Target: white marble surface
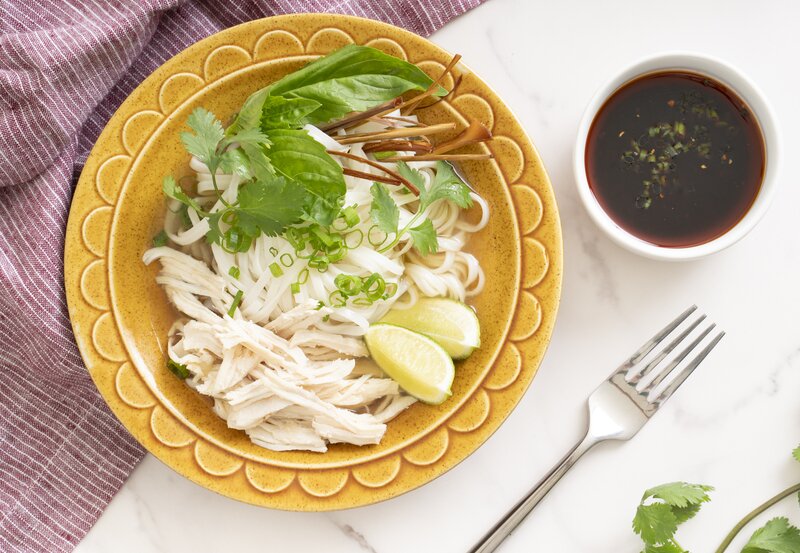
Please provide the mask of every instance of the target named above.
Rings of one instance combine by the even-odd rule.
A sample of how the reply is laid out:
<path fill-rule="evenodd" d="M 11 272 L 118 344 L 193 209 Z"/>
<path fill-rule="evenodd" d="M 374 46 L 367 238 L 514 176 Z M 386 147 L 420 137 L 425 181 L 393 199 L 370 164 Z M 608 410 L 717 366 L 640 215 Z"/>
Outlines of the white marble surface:
<path fill-rule="evenodd" d="M 800 467 L 788 454 L 799 441 L 797 388 L 800 384 L 800 285 L 799 189 L 792 168 L 800 143 L 799 75 L 796 56 L 800 49 L 800 3 L 673 0 L 669 2 L 492 0 L 435 33 L 431 39 L 456 53 L 497 90 L 516 113 L 540 150 L 555 187 L 562 216 L 566 257 L 562 304 L 550 349 L 529 392 L 499 431 L 471 457 L 442 477 L 420 489 L 382 504 L 329 514 L 279 512 L 252 507 L 221 497 L 180 477 L 148 455 L 77 550 L 81 553 L 261 551 L 392 552 L 420 551 L 463 552 L 580 437 L 584 399 L 616 363 L 672 315 L 693 301 L 701 304 L 728 333 L 728 337 L 661 413 L 632 442 L 603 444 L 584 457 L 506 543 L 503 552 L 637 552 L 638 540 L 629 527 L 640 493 L 648 486 L 677 479 L 712 484 L 718 489 L 699 517 L 680 528 L 680 543 L 696 552 L 712 551 L 734 523 L 757 503 L 800 479 Z M 610 74 L 639 57 L 667 49 L 690 49 L 717 55 L 739 66 L 763 88 L 782 124 L 786 158 L 776 202 L 761 224 L 738 245 L 712 258 L 685 264 L 666 264 L 636 257 L 610 243 L 589 221 L 575 193 L 570 160 L 577 123 L 592 93 Z M 800 523 L 797 503 L 790 499 L 769 514 L 785 513 Z"/>

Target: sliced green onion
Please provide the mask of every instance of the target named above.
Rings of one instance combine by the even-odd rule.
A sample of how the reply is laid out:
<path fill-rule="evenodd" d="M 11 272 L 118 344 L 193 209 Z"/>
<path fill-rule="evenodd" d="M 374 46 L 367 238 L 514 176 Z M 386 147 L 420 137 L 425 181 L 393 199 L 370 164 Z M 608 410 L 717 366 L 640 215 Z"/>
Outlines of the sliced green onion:
<path fill-rule="evenodd" d="M 273 257 L 278 255 L 279 251 L 278 249 L 274 247 L 270 247 L 269 250 L 270 253 Z"/>
<path fill-rule="evenodd" d="M 291 244 L 293 248 L 297 251 L 304 249 L 307 241 L 306 236 L 299 228 L 295 227 L 291 227 L 286 230 L 284 234 L 284 238 Z"/>
<path fill-rule="evenodd" d="M 362 279 L 358 276 L 346 274 L 338 274 L 334 280 L 334 283 L 338 290 L 348 297 L 354 296 L 360 293 L 362 289 Z"/>
<path fill-rule="evenodd" d="M 346 234 L 344 238 L 344 242 L 345 246 L 349 249 L 354 249 L 360 246 L 363 241 L 364 233 L 360 229 L 356 229 Z"/>
<path fill-rule="evenodd" d="M 348 206 L 342 211 L 342 215 L 348 228 L 352 228 L 353 227 L 360 222 L 360 218 L 356 209 L 355 206 Z"/>
<path fill-rule="evenodd" d="M 353 304 L 358 306 L 365 307 L 371 306 L 374 302 L 374 301 L 366 297 L 362 296 L 361 296 L 352 300 Z"/>
<path fill-rule="evenodd" d="M 270 271 L 275 278 L 279 278 L 279 277 L 283 276 L 284 273 L 282 269 L 278 263 L 274 262 L 269 265 L 269 267 Z"/>
<path fill-rule="evenodd" d="M 347 253 L 348 249 L 342 244 L 338 244 L 327 250 L 326 255 L 328 259 L 329 263 L 334 263 L 339 261 L 344 258 Z"/>
<path fill-rule="evenodd" d="M 222 248 L 229 253 L 235 253 L 247 251 L 249 249 L 252 242 L 252 237 L 241 233 L 235 226 L 226 231 L 221 242 Z"/>
<path fill-rule="evenodd" d="M 375 247 L 379 247 L 387 241 L 388 235 L 383 231 L 376 225 L 372 225 L 367 234 L 367 239 L 370 244 Z M 378 234 L 374 237 L 374 232 L 377 228 Z"/>
<path fill-rule="evenodd" d="M 284 267 L 291 267 L 294 263 L 294 258 L 290 255 L 292 254 L 284 253 L 279 258 L 282 265 L 283 263 Z"/>
<path fill-rule="evenodd" d="M 236 279 L 239 279 L 240 275 L 240 270 L 238 266 L 231 266 L 231 267 L 228 272 L 229 275 Z"/>
<path fill-rule="evenodd" d="M 377 273 L 373 273 L 363 281 L 363 290 L 364 294 L 369 300 L 374 301 L 381 298 L 385 291 L 386 287 L 386 283 L 383 277 Z"/>
<path fill-rule="evenodd" d="M 185 379 L 192 375 L 185 364 L 181 364 L 176 362 L 171 359 L 168 359 L 167 364 L 168 369 L 176 376 L 181 379 Z"/>
<path fill-rule="evenodd" d="M 221 217 L 221 221 L 229 225 L 234 225 L 238 218 L 236 213 L 232 210 L 225 210 Z"/>
<path fill-rule="evenodd" d="M 325 305 L 322 301 L 318 301 L 318 303 L 316 307 L 315 306 L 315 310 L 319 310 L 323 308 Z"/>
<path fill-rule="evenodd" d="M 297 282 L 295 282 L 290 285 L 291 292 L 294 296 L 294 294 L 298 294 L 300 291 L 300 284 Z"/>
<path fill-rule="evenodd" d="M 308 268 L 303 268 L 298 275 L 298 278 L 297 283 L 303 285 L 301 284 L 305 284 L 308 280 L 309 276 L 309 272 Z"/>
<path fill-rule="evenodd" d="M 326 314 L 322 319 L 322 322 L 328 322 L 330 318 L 330 314 Z"/>
<path fill-rule="evenodd" d="M 168 238 L 167 233 L 163 230 L 156 235 L 154 237 L 152 242 L 155 247 L 161 247 L 167 244 Z"/>
<path fill-rule="evenodd" d="M 387 299 L 393 297 L 397 292 L 398 288 L 398 284 L 393 282 L 388 282 L 390 283 L 386 283 L 386 288 L 382 299 Z"/>
<path fill-rule="evenodd" d="M 342 291 L 337 289 L 330 293 L 329 298 L 329 302 L 331 306 L 338 307 L 343 307 L 347 304 L 347 299 L 346 295 L 341 292 Z"/>
<path fill-rule="evenodd" d="M 239 289 L 234 297 L 233 302 L 227 314 L 232 318 L 236 310 L 239 306 L 242 300 L 243 296 L 243 291 Z"/>
<path fill-rule="evenodd" d="M 318 226 L 311 227 L 311 233 L 315 236 L 326 246 L 333 246 L 334 242 L 330 234 L 325 230 L 321 227 L 317 225 Z"/>
<path fill-rule="evenodd" d="M 377 152 L 373 152 L 373 155 L 375 159 L 379 161 L 388 158 L 393 157 L 397 155 L 397 151 L 379 151 Z"/>

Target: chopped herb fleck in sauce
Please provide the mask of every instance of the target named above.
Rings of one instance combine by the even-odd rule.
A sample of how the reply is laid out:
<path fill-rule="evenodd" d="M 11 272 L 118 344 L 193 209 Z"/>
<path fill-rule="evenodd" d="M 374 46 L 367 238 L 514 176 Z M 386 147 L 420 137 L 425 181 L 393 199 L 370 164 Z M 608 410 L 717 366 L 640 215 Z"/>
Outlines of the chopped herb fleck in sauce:
<path fill-rule="evenodd" d="M 623 229 L 654 244 L 670 247 L 686 247 L 704 243 L 718 237 L 737 224 L 750 208 L 760 188 L 765 166 L 764 142 L 757 122 L 743 101 L 723 85 L 698 74 L 670 71 L 649 74 L 629 82 L 613 94 L 601 108 L 591 126 L 586 148 L 586 164 L 590 187 L 603 208 Z"/>

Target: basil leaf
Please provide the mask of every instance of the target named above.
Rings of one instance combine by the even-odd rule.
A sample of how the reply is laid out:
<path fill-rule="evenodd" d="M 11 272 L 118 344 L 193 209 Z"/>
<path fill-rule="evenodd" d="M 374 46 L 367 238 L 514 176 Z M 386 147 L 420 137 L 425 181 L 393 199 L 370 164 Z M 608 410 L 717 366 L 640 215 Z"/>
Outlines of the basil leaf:
<path fill-rule="evenodd" d="M 302 98 L 292 98 L 288 99 L 280 96 L 272 96 L 267 98 L 263 106 L 260 123 L 263 130 L 283 128 L 301 128 L 307 121 L 307 116 L 319 108 L 321 104 L 314 100 Z"/>
<path fill-rule="evenodd" d="M 236 116 L 233 124 L 226 130 L 226 134 L 231 135 L 243 130 L 259 127 L 262 112 L 265 101 L 269 94 L 268 89 L 264 88 L 254 93 L 249 96 Z"/>
<path fill-rule="evenodd" d="M 343 116 L 353 111 L 363 111 L 397 97 L 410 90 L 424 91 L 433 83 L 432 79 L 415 65 L 386 54 L 376 49 L 364 46 L 348 45 L 286 76 L 272 85 L 256 92 L 249 97 L 236 120 L 234 127 L 244 127 L 252 122 L 252 115 L 257 106 L 263 107 L 267 96 L 280 96 L 290 99 L 306 99 L 318 102 L 321 106 L 307 115 L 309 124 L 320 124 Z M 447 93 L 442 87 L 435 93 L 440 96 Z"/>
<path fill-rule="evenodd" d="M 315 140 L 305 130 L 273 129 L 265 133 L 272 146 L 265 152 L 272 166 L 278 174 L 286 177 L 302 185 L 308 194 L 303 206 L 308 214 L 322 225 L 328 226 L 338 213 L 341 199 L 344 195 L 346 189 L 341 166 L 326 153 L 324 146 Z"/>

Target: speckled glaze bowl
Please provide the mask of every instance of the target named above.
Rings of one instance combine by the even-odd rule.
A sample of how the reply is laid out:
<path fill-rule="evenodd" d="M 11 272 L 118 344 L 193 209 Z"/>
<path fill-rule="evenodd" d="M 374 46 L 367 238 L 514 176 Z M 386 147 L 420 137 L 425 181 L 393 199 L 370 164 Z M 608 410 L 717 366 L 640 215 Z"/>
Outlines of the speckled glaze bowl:
<path fill-rule="evenodd" d="M 109 406 L 133 435 L 154 455 L 188 479 L 222 494 L 254 504 L 289 510 L 319 511 L 360 506 L 396 496 L 432 480 L 468 456 L 496 430 L 523 395 L 538 368 L 550 338 L 559 301 L 562 265 L 561 228 L 552 189 L 539 156 L 513 115 L 488 86 L 472 73 L 466 73 L 456 95 L 420 113 L 426 122 L 478 119 L 494 131 L 494 140 L 476 151 L 492 151 L 495 161 L 466 163 L 461 167 L 475 188 L 488 200 L 492 211 L 489 225 L 469 245 L 486 270 L 487 286 L 475 302 L 482 327 L 482 348 L 458 366 L 452 397 L 441 406 L 414 405 L 390 423 L 381 444 L 367 447 L 335 445 L 326 453 L 274 452 L 254 446 L 243 432 L 231 430 L 213 413 L 207 400 L 176 379 L 165 367 L 165 345 L 168 328 L 177 316 L 154 279 L 158 266 L 145 267 L 140 258 L 161 226 L 166 207 L 160 189 L 164 174 L 188 174 L 188 157 L 178 139 L 189 113 L 200 104 L 226 120 L 250 93 L 304 64 L 349 43 L 369 45 L 419 65 L 424 70 L 437 77 L 452 56 L 423 38 L 383 23 L 346 16 L 302 14 L 258 20 L 232 28 L 199 42 L 161 66 L 131 94 L 105 128 L 87 161 L 75 193 L 68 224 L 65 251 L 65 286 L 75 337 L 88 370 Z"/>

